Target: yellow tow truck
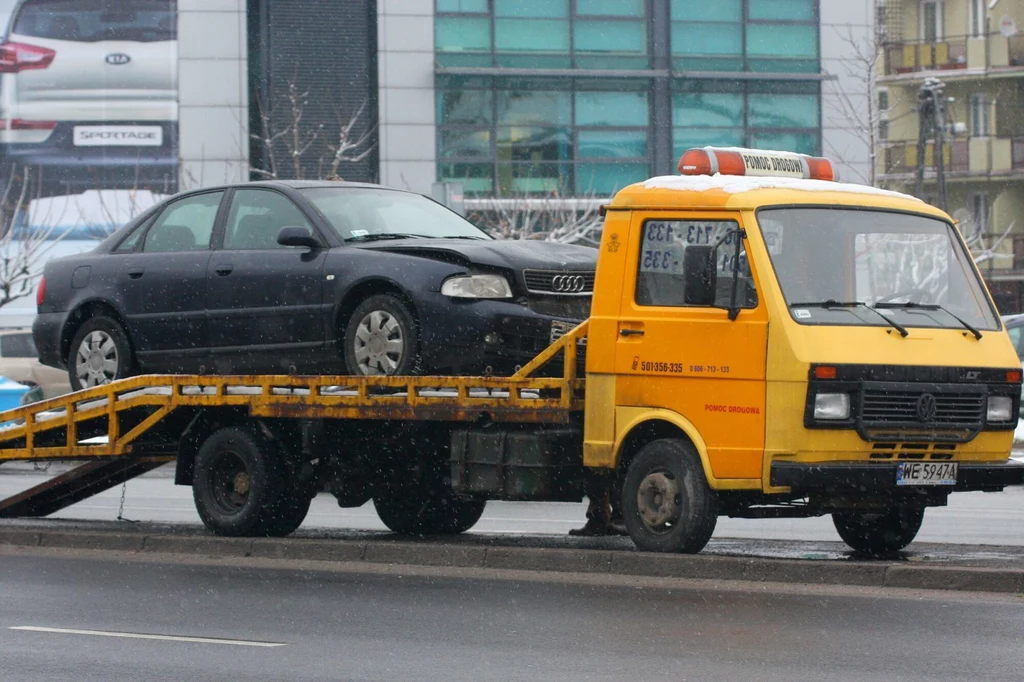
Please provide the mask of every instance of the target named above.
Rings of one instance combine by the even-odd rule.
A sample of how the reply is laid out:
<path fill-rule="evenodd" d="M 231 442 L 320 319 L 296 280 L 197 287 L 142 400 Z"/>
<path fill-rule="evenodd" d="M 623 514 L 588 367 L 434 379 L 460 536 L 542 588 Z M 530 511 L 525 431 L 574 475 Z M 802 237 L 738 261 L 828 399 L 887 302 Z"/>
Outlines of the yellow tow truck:
<path fill-rule="evenodd" d="M 680 174 L 629 185 L 606 208 L 591 316 L 511 377 L 146 376 L 130 378 L 0 414 L 0 460 L 80 459 L 84 465 L 0 504 L 0 516 L 43 516 L 167 462 L 176 462 L 176 483 L 192 486 L 197 509 L 207 527 L 221 535 L 285 535 L 300 525 L 316 492 L 332 492 L 341 506 L 359 506 L 371 499 L 387 527 L 404 534 L 460 533 L 472 527 L 490 499 L 575 501 L 604 489 L 621 508 L 627 532 L 641 550 L 699 552 L 711 538 L 718 517 L 799 517 L 831 514 L 841 539 L 857 551 L 897 551 L 914 540 L 927 507 L 943 505 L 954 491 L 994 491 L 1024 483 L 1024 465 L 1009 460 L 1021 393 L 1021 367 L 966 245 L 949 215 L 909 196 L 835 181 L 829 160 L 789 153 L 729 148 L 689 149 L 679 161 Z M 585 352 L 585 376 L 577 376 L 577 359 Z"/>

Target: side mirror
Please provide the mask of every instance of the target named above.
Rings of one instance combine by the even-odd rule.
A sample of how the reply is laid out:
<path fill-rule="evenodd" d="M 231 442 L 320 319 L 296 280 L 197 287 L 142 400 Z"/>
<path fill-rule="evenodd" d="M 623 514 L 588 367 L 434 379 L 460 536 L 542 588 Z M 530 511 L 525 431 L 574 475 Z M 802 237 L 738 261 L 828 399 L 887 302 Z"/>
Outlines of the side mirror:
<path fill-rule="evenodd" d="M 286 246 L 305 247 L 313 249 L 321 247 L 321 242 L 313 234 L 308 227 L 290 226 L 281 229 L 278 235 L 277 242 L 279 245 Z"/>
<path fill-rule="evenodd" d="M 684 305 L 701 306 L 714 306 L 717 290 L 716 248 L 712 245 L 688 245 L 685 249 L 683 258 L 684 286 Z"/>

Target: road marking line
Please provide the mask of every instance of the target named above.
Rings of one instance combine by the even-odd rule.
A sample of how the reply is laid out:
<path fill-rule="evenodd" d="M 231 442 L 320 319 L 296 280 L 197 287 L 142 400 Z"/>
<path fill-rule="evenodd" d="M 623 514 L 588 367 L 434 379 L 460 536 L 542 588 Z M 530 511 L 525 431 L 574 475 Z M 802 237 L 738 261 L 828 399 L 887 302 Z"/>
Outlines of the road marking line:
<path fill-rule="evenodd" d="M 156 640 L 183 642 L 259 647 L 276 647 L 287 646 L 287 643 L 265 642 L 212 638 L 135 633 L 42 627 L 32 626 L 11 626 L 10 630 L 65 634 L 71 634 L 122 638 Z"/>

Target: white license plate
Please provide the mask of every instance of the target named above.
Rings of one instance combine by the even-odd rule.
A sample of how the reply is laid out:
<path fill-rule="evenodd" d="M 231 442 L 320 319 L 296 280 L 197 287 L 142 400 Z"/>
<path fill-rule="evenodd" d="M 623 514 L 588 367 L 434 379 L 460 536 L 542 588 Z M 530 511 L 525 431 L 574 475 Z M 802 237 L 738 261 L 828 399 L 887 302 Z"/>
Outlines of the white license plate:
<path fill-rule="evenodd" d="M 94 125 L 92 126 L 75 126 L 73 132 L 73 142 L 75 146 L 83 147 L 98 146 L 161 146 L 163 142 L 163 130 L 161 126 L 128 126 L 106 125 Z"/>
<path fill-rule="evenodd" d="M 912 485 L 916 486 L 935 485 L 955 485 L 957 481 L 958 469 L 958 463 L 954 462 L 901 462 L 897 464 L 896 485 Z"/>

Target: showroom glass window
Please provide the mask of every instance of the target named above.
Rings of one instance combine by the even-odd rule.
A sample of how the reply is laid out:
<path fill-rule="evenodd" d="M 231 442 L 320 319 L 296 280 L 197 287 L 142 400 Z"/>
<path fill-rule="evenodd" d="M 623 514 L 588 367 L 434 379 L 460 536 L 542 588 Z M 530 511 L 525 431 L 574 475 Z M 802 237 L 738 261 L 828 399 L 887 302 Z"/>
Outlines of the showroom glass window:
<path fill-rule="evenodd" d="M 651 175 L 648 142 L 650 123 L 649 80 L 639 80 L 464 78 L 451 77 L 440 80 L 437 95 L 439 173 L 442 179 L 461 181 L 467 194 L 508 194 L 560 192 L 606 194 Z"/>

